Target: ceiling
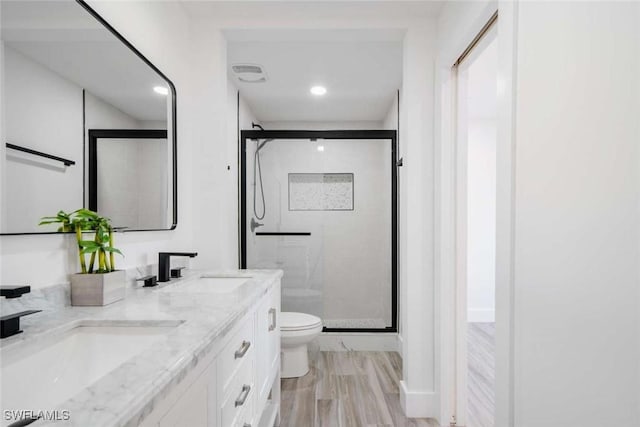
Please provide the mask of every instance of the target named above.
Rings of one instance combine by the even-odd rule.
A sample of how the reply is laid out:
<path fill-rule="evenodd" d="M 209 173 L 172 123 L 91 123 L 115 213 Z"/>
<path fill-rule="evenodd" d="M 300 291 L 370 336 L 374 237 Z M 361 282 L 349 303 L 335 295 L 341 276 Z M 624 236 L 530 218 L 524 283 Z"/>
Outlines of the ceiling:
<path fill-rule="evenodd" d="M 290 27 L 305 23 L 303 28 L 329 26 L 338 29 L 343 21 L 351 24 L 348 28 L 353 28 L 354 21 L 380 22 L 381 17 L 386 23 L 404 21 L 412 19 L 435 18 L 439 15 L 446 0 L 205 0 L 179 0 L 190 19 L 197 20 L 225 22 L 227 28 L 249 28 L 253 23 L 261 22 L 261 28 Z"/>
<path fill-rule="evenodd" d="M 236 85 L 258 120 L 265 121 L 305 121 L 309 122 L 360 121 L 379 121 L 384 119 L 402 82 L 402 39 L 404 32 L 397 30 L 239 30 L 227 32 L 229 77 Z M 259 64 L 266 70 L 267 81 L 263 83 L 244 83 L 237 80 L 231 70 L 231 65 L 240 63 Z M 327 88 L 327 94 L 319 97 L 311 94 L 309 90 L 313 85 L 321 85 Z"/>
<path fill-rule="evenodd" d="M 153 93 L 153 86 L 166 86 L 166 82 L 142 60 L 74 1 L 2 1 L 2 40 L 10 47 L 95 95 L 138 120 L 166 121 L 167 112 L 167 97 Z"/>

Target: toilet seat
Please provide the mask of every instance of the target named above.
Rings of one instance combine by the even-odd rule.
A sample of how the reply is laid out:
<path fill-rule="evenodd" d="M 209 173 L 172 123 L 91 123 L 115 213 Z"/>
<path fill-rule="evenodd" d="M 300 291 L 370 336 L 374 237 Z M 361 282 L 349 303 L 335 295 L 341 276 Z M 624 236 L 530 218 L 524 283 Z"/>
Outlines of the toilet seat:
<path fill-rule="evenodd" d="M 280 328 L 282 332 L 292 331 L 302 331 L 315 329 L 322 326 L 322 322 L 320 318 L 306 313 L 288 312 L 281 312 L 280 319 Z"/>

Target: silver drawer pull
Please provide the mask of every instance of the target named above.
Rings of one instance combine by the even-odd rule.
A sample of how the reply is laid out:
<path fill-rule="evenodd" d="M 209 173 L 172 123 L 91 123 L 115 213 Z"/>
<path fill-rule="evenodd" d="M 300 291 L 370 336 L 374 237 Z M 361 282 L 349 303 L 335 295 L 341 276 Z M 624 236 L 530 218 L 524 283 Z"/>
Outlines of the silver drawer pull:
<path fill-rule="evenodd" d="M 251 345 L 251 342 L 247 341 L 243 341 L 242 345 L 241 345 L 240 349 L 235 352 L 235 359 L 241 358 L 246 354 L 249 349 Z"/>
<path fill-rule="evenodd" d="M 235 402 L 235 407 L 242 406 L 245 402 L 250 392 L 251 388 L 250 386 L 245 384 L 244 386 L 243 384 L 242 390 Z"/>
<path fill-rule="evenodd" d="M 270 308 L 272 309 L 269 309 L 270 322 L 269 329 L 267 330 L 271 331 L 275 330 L 277 325 L 276 318 L 276 314 L 277 312 L 275 308 Z"/>

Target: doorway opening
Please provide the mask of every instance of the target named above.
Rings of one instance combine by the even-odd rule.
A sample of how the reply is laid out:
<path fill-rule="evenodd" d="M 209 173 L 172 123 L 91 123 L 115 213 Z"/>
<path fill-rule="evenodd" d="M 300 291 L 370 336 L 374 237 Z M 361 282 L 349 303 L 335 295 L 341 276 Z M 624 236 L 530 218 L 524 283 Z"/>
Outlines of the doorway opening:
<path fill-rule="evenodd" d="M 498 53 L 496 19 L 496 14 L 452 68 L 456 77 L 456 248 L 456 296 L 458 309 L 456 315 L 456 350 L 457 356 L 456 379 L 456 423 L 468 427 L 493 427 L 495 414 L 495 340 L 496 228 L 496 207 L 497 171 L 496 156 L 498 119 L 497 112 Z"/>
<path fill-rule="evenodd" d="M 345 29 L 332 30 L 270 29 L 226 29 L 229 87 L 237 103 L 239 214 L 239 264 L 243 269 L 282 269 L 282 312 L 300 312 L 321 320 L 324 329 L 312 347 L 324 350 L 398 351 L 399 347 L 397 248 L 397 136 L 400 118 L 399 89 L 402 85 L 403 30 Z"/>

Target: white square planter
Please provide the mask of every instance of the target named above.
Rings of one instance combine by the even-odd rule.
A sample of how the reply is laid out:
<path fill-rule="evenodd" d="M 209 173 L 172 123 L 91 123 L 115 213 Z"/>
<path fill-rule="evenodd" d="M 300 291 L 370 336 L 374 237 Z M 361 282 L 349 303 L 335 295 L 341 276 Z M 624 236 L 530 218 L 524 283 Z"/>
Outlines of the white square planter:
<path fill-rule="evenodd" d="M 95 274 L 75 274 L 71 275 L 71 305 L 76 306 L 102 306 L 107 305 L 124 298 L 126 275 L 124 270 L 118 270 L 109 273 Z"/>

